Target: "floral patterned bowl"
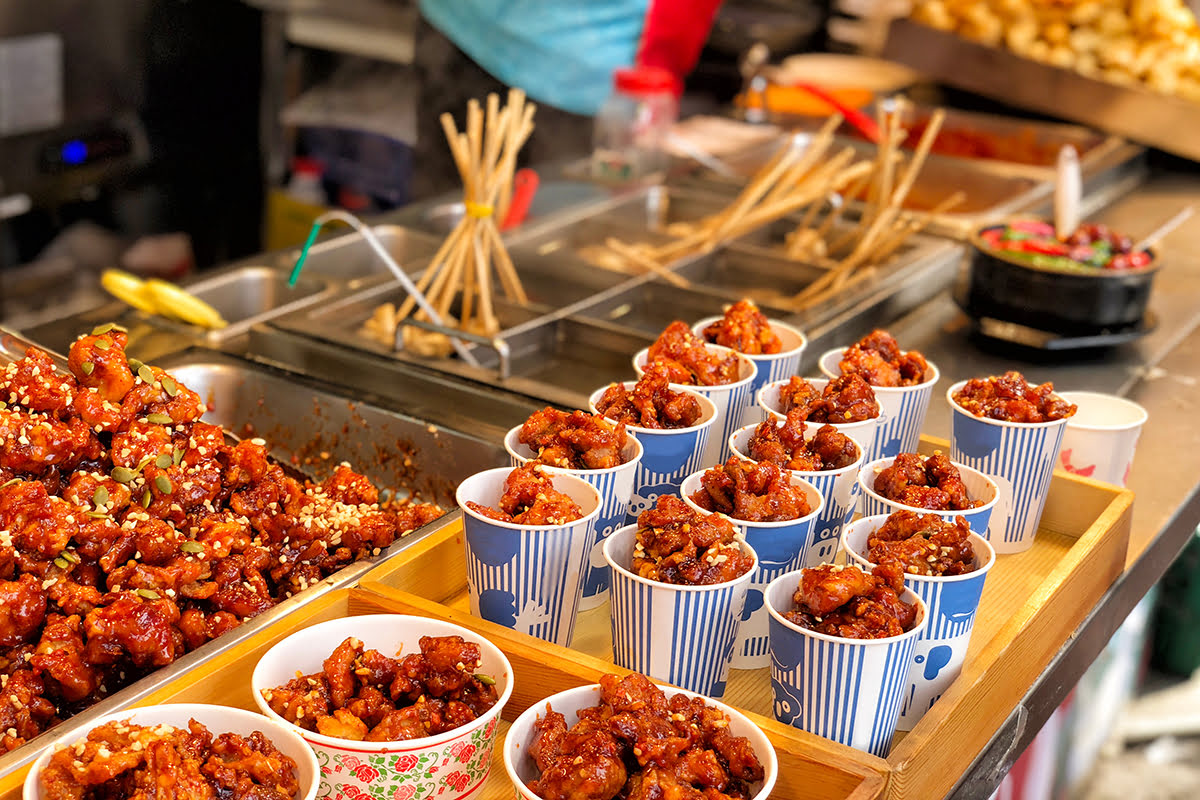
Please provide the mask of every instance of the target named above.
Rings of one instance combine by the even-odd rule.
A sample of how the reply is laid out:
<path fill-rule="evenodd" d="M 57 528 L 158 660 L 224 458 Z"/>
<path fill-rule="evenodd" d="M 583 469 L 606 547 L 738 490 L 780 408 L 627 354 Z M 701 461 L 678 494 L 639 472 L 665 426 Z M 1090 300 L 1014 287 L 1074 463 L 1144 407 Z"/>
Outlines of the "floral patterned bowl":
<path fill-rule="evenodd" d="M 455 800 L 479 793 L 489 772 L 501 710 L 510 697 L 513 686 L 511 665 L 499 648 L 468 629 L 436 619 L 414 616 L 384 614 L 347 617 L 314 625 L 281 640 L 262 656 L 251 677 L 254 698 L 263 714 L 292 728 L 312 747 L 320 767 L 320 785 L 316 797 L 338 800 Z M 272 711 L 260 692 L 287 683 L 299 672 L 308 674 L 320 671 L 324 661 L 343 640 L 354 635 L 367 647 L 389 655 L 416 651 L 419 637 L 457 635 L 480 646 L 482 663 L 479 672 L 495 678 L 499 702 L 476 720 L 446 733 L 407 741 L 361 742 L 327 736 L 294 726 Z"/>

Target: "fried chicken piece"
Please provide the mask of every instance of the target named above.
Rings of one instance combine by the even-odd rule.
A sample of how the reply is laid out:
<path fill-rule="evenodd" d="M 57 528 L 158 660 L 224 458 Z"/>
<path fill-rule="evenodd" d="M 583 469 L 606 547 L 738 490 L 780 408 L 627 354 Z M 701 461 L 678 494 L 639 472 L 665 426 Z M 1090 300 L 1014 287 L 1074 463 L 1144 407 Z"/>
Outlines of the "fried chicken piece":
<path fill-rule="evenodd" d="M 0 646 L 9 647 L 33 641 L 46 618 L 47 598 L 39 580 L 31 574 L 23 574 L 15 581 L 0 581 Z"/>
<path fill-rule="evenodd" d="M 876 329 L 845 350 L 839 365 L 841 374 L 857 374 L 872 386 L 889 387 L 916 385 L 928 379 L 928 364 L 919 352 L 913 351 L 902 353 L 895 339 L 885 331 Z"/>
<path fill-rule="evenodd" d="M 676 429 L 689 427 L 697 423 L 702 415 L 699 399 L 689 393 L 670 390 L 668 376 L 658 363 L 649 365 L 632 390 L 627 390 L 623 384 L 610 384 L 596 404 L 597 411 L 607 418 L 621 423 L 651 429 Z"/>
<path fill-rule="evenodd" d="M 705 327 L 701 334 L 706 341 L 726 347 L 741 353 L 753 355 L 776 354 L 782 351 L 782 343 L 779 337 L 771 327 L 769 321 L 752 300 L 742 299 L 725 310 L 723 317 Z"/>
<path fill-rule="evenodd" d="M 805 569 L 802 573 L 800 584 L 792 599 L 796 606 L 784 615 L 787 620 L 803 627 L 829 635 L 858 639 L 883 638 L 899 635 L 912 627 L 915 622 L 916 606 L 902 601 L 899 596 L 903 589 L 903 571 L 891 564 L 877 566 L 872 573 L 865 573 L 857 567 L 826 564 L 816 568 Z"/>
<path fill-rule="evenodd" d="M 952 523 L 935 514 L 922 514 L 902 509 L 890 515 L 881 526 L 868 537 L 868 551 L 865 555 L 875 564 L 896 564 L 905 573 L 927 576 L 965 574 L 975 570 L 975 552 L 970 540 L 970 529 L 963 517 L 956 517 Z"/>
<path fill-rule="evenodd" d="M 527 446 L 536 454 L 534 460 L 547 465 L 567 469 L 607 469 L 624 463 L 623 451 L 627 443 L 627 434 L 623 422 L 614 424 L 602 416 L 576 411 L 568 413 L 548 407 L 531 415 L 521 428 L 518 441 Z"/>
<path fill-rule="evenodd" d="M 825 402 L 824 417 L 809 418 L 813 421 L 831 423 L 848 423 L 877 418 L 880 413 L 880 406 L 870 385 L 859 374 L 849 374 L 836 377 L 828 383 L 822 391 L 822 398 Z"/>
<path fill-rule="evenodd" d="M 736 382 L 739 378 L 740 362 L 735 352 L 721 353 L 710 350 L 703 339 L 695 335 L 686 322 L 675 321 L 668 325 L 648 350 L 647 363 L 663 362 L 671 382 L 679 384 L 712 385 L 722 385 Z"/>
<path fill-rule="evenodd" d="M 634 551 L 631 567 L 639 576 L 666 583 L 685 585 L 706 585 L 725 582 L 743 575 L 753 567 L 753 558 L 742 551 L 737 542 L 737 528 L 726 518 L 718 514 L 702 514 L 689 507 L 680 497 L 662 494 L 657 500 L 655 507 L 642 512 L 638 519 L 637 544 Z"/>
<path fill-rule="evenodd" d="M 81 336 L 72 343 L 68 355 L 68 367 L 80 386 L 95 390 L 102 400 L 119 404 L 133 386 L 136 380 L 126 360 L 125 349 L 128 338 L 124 331 L 114 329 L 102 334 Z"/>
<path fill-rule="evenodd" d="M 811 507 L 803 490 L 793 485 L 788 475 L 773 463 L 751 463 L 733 455 L 722 465 L 707 470 L 701 478 L 701 489 L 693 493 L 690 499 L 706 511 L 717 511 L 737 519 L 756 522 L 770 522 L 797 519 L 810 513 Z"/>
<path fill-rule="evenodd" d="M 1053 384 L 1049 382 L 1036 386 L 1030 385 L 1019 371 L 1008 371 L 1004 375 L 970 380 L 955 393 L 953 399 L 962 408 L 975 416 L 1017 423 L 1040 423 L 1074 416 L 1078 406 L 1070 404 L 1054 393 Z"/>
<path fill-rule="evenodd" d="M 468 507 L 484 516 L 509 523 L 528 525 L 562 525 L 581 518 L 583 514 L 579 506 L 567 495 L 555 489 L 549 476 L 542 472 L 540 464 L 536 462 L 529 462 L 513 470 L 506 479 L 504 489 L 496 509 L 471 501 L 467 501 Z"/>

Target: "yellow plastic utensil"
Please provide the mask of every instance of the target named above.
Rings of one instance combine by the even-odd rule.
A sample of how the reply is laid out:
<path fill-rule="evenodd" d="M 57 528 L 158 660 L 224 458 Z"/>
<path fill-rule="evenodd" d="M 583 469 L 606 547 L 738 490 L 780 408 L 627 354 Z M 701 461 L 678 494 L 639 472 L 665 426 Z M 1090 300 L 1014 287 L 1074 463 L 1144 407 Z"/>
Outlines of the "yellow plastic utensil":
<path fill-rule="evenodd" d="M 101 286 L 119 300 L 139 310 L 149 313 L 156 313 L 156 308 L 153 301 L 144 290 L 146 286 L 141 279 L 129 273 L 115 269 L 107 269 L 101 275 Z"/>
<path fill-rule="evenodd" d="M 101 286 L 116 298 L 141 311 L 164 316 L 209 329 L 223 328 L 228 324 L 216 309 L 176 285 L 157 279 L 143 280 L 129 273 L 115 269 L 108 269 L 101 275 Z"/>

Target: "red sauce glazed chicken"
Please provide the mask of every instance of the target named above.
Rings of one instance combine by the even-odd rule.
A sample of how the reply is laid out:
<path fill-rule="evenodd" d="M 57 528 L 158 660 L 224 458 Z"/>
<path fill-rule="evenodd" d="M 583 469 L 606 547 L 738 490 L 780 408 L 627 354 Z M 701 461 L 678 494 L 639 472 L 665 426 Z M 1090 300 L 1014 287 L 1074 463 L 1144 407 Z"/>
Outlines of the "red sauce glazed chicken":
<path fill-rule="evenodd" d="M 798 376 L 792 376 L 786 386 L 782 386 L 780 392 L 781 412 L 788 416 L 793 409 L 799 409 L 799 419 L 809 422 L 841 424 L 877 418 L 881 412 L 872 387 L 858 374 L 849 374 L 833 379 L 820 392 L 808 381 Z"/>
<path fill-rule="evenodd" d="M 706 705 L 702 699 L 677 695 L 669 698 L 644 675 L 632 674 L 622 678 L 610 674 L 600 677 L 600 704 L 577 712 L 578 721 L 568 728 L 566 717 L 547 706 L 547 713 L 535 722 L 529 753 L 541 775 L 528 785 L 532 791 L 545 800 L 749 800 L 752 785 L 765 777 L 765 771 L 747 739 L 730 734 L 728 717 L 720 710 Z"/>
<path fill-rule="evenodd" d="M 828 635 L 854 639 L 870 639 L 896 636 L 912 629 L 916 621 L 917 606 L 903 601 L 900 597 L 903 591 L 903 571 L 895 564 L 879 565 L 869 574 L 855 566 L 824 564 L 818 567 L 803 570 L 799 586 L 793 597 L 795 607 L 784 615 L 785 619 L 804 628 Z"/>
<path fill-rule="evenodd" d="M 295 760 L 278 750 L 262 732 L 256 731 L 245 737 L 234 733 L 212 734 L 204 725 L 193 719 L 186 730 L 169 725 L 143 726 L 128 722 L 110 722 L 90 730 L 86 738 L 55 753 L 40 776 L 44 800 L 111 800 L 115 798 L 185 798 L 195 800 L 293 800 L 300 789 Z"/>
<path fill-rule="evenodd" d="M 885 331 L 877 329 L 846 349 L 838 366 L 842 374 L 857 374 L 866 380 L 870 385 L 880 387 L 895 387 L 921 384 L 930 377 L 928 365 L 922 354 L 917 351 L 902 352 L 894 338 Z"/>
<path fill-rule="evenodd" d="M 678 384 L 703 385 L 724 385 L 739 381 L 740 360 L 734 352 L 723 353 L 713 352 L 702 338 L 698 337 L 685 322 L 675 321 L 670 324 L 649 348 L 646 363 L 661 363 L 671 382 Z"/>
<path fill-rule="evenodd" d="M 853 440 L 830 425 L 820 427 L 811 440 L 805 440 L 804 433 L 806 427 L 799 409 L 793 409 L 782 424 L 772 420 L 766 420 L 757 426 L 747 445 L 747 455 L 756 461 L 771 463 L 786 469 L 811 472 L 841 469 L 854 463 L 861 456 L 860 449 Z"/>
<path fill-rule="evenodd" d="M 269 458 L 264 441 L 255 439 L 228 444 L 220 427 L 199 421 L 207 407 L 198 396 L 160 369 L 126 360 L 126 332 L 110 325 L 76 340 L 69 351 L 70 375 L 59 374 L 49 356 L 35 348 L 0 374 L 0 658 L 0 752 L 11 750 L 50 726 L 314 584 L 353 561 L 379 553 L 399 537 L 444 513 L 431 504 L 380 505 L 378 493 L 366 478 L 342 464 L 322 483 L 299 483 Z"/>
<path fill-rule="evenodd" d="M 751 300 L 743 299 L 726 309 L 722 318 L 713 322 L 705 327 L 702 332 L 704 340 L 748 355 L 779 354 L 782 350 L 782 343 L 779 337 L 772 329 L 768 320 Z"/>
<path fill-rule="evenodd" d="M 881 496 L 892 501 L 922 509 L 942 511 L 972 509 L 980 506 L 984 503 L 970 498 L 959 471 L 946 455 L 938 453 L 925 458 L 914 453 L 901 453 L 896 456 L 891 465 L 879 471 L 874 480 L 874 491 Z"/>
<path fill-rule="evenodd" d="M 1008 371 L 1004 375 L 970 380 L 953 395 L 954 401 L 966 411 L 979 417 L 1018 423 L 1039 423 L 1066 418 L 1074 415 L 1078 409 L 1076 405 L 1068 403 L 1055 393 L 1052 382 L 1048 382 L 1035 386 L 1031 385 L 1019 371 Z"/>
<path fill-rule="evenodd" d="M 458 636 L 424 637 L 419 640 L 420 652 L 394 658 L 375 650 L 365 650 L 363 642 L 352 637 L 343 641 L 323 663 L 323 671 L 297 677 L 284 686 L 262 690 L 262 695 L 273 711 L 297 726 L 331 737 L 359 741 L 405 741 L 444 733 L 473 721 L 493 707 L 498 700 L 494 677 L 478 674 L 481 658 L 479 646 Z"/>
<path fill-rule="evenodd" d="M 596 403 L 597 410 L 607 418 L 623 424 L 657 430 L 686 428 L 695 425 L 703 415 L 700 403 L 695 396 L 670 389 L 668 376 L 659 363 L 649 365 L 630 392 L 621 384 L 614 383 L 607 388 Z"/>
<path fill-rule="evenodd" d="M 958 517 L 952 523 L 935 514 L 920 514 L 906 509 L 892 513 L 879 528 L 869 535 L 867 559 L 876 564 L 896 564 L 906 573 L 924 576 L 947 576 L 964 574 L 975 571 L 975 552 L 970 540 L 970 529 L 963 517 Z"/>
<path fill-rule="evenodd" d="M 709 585 L 730 581 L 748 572 L 754 565 L 754 559 L 742 550 L 738 542 L 738 530 L 728 519 L 718 514 L 699 513 L 675 495 L 661 495 L 656 502 L 656 506 L 639 514 L 631 571 L 644 578 L 675 585 Z"/>
<path fill-rule="evenodd" d="M 625 462 L 622 451 L 628 442 L 624 422 L 612 423 L 602 416 L 579 411 L 565 412 L 548 407 L 531 415 L 523 425 L 519 433 L 518 441 L 533 450 L 537 462 L 558 468 L 583 470 L 612 468 Z"/>
<path fill-rule="evenodd" d="M 467 505 L 474 511 L 486 517 L 504 522 L 523 525 L 563 525 L 579 519 L 584 516 L 580 507 L 567 495 L 555 489 L 550 476 L 544 473 L 537 461 L 528 463 L 513 469 L 506 478 L 503 492 L 495 509 L 473 501 L 467 501 Z"/>
<path fill-rule="evenodd" d="M 701 489 L 693 493 L 689 499 L 708 512 L 719 512 L 736 519 L 754 522 L 771 522 L 797 519 L 811 513 L 811 508 L 804 491 L 791 483 L 788 473 L 772 463 L 751 463 L 737 457 L 730 457 L 725 464 L 708 469 L 701 478 Z"/>

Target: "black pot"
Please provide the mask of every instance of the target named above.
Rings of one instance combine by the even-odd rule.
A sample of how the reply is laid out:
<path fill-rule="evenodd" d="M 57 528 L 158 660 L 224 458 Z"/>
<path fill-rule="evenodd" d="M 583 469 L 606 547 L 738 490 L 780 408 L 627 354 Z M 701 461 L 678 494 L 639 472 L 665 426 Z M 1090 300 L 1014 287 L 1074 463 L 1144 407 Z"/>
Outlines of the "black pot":
<path fill-rule="evenodd" d="M 994 224 L 972 234 L 969 271 L 961 303 L 968 314 L 976 318 L 990 318 L 1017 323 L 1039 330 L 1075 336 L 1096 334 L 1138 324 L 1144 316 L 1154 276 L 1162 265 L 1157 254 L 1150 250 L 1151 260 L 1146 267 L 1124 270 L 1093 269 L 1086 272 L 1054 269 L 1031 265 L 1000 251 L 989 249 L 980 235 L 985 231 L 1003 226 Z"/>

